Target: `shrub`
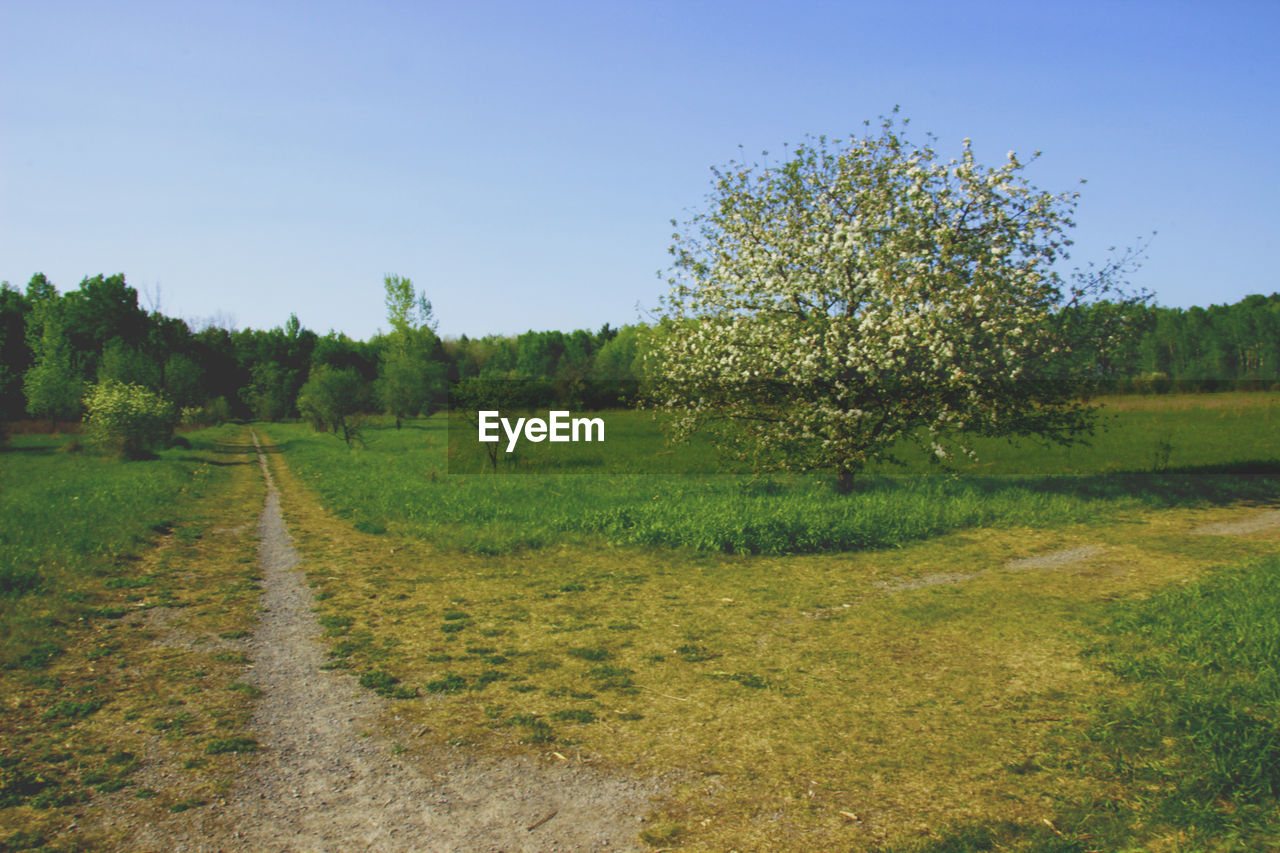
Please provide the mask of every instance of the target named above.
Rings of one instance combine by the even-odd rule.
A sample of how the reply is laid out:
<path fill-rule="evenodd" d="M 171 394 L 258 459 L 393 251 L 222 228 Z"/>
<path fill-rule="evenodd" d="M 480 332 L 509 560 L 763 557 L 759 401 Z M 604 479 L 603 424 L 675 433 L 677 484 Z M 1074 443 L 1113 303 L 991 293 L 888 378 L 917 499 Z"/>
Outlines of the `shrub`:
<path fill-rule="evenodd" d="M 147 458 L 155 447 L 163 447 L 171 436 L 176 420 L 176 415 L 172 406 L 158 394 L 142 386 L 106 380 L 92 387 L 85 397 L 86 431 L 92 441 L 103 448 L 118 452 L 130 459 Z"/>
<path fill-rule="evenodd" d="M 1133 391 L 1139 394 L 1167 394 L 1173 389 L 1173 383 L 1168 374 L 1163 372 L 1152 372 L 1132 378 Z"/>

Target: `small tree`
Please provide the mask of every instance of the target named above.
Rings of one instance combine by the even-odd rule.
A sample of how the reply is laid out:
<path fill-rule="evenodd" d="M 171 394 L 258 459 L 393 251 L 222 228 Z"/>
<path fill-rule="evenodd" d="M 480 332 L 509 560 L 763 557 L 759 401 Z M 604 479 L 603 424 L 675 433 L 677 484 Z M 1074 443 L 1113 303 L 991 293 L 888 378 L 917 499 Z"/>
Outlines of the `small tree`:
<path fill-rule="evenodd" d="M 394 416 L 397 430 L 401 428 L 403 419 L 418 415 L 444 392 L 444 364 L 434 358 L 440 348 L 431 304 L 424 294 L 416 294 L 411 279 L 388 274 L 384 279 L 385 301 L 392 330 L 385 338 L 379 365 L 379 374 L 376 388 L 378 401 L 383 409 Z"/>
<path fill-rule="evenodd" d="M 361 426 L 359 416 L 365 409 L 369 401 L 368 385 L 354 368 L 335 368 L 324 364 L 314 369 L 299 393 L 298 404 L 302 416 L 308 420 L 316 431 L 329 431 L 341 436 L 348 445 L 359 439 Z"/>
<path fill-rule="evenodd" d="M 417 416 L 442 394 L 444 389 L 444 364 L 431 360 L 421 346 L 414 345 L 402 346 L 393 342 L 384 353 L 379 365 L 379 377 L 376 385 L 377 399 L 384 410 L 394 416 L 396 428 L 401 429 L 403 419 Z"/>
<path fill-rule="evenodd" d="M 384 278 L 385 303 L 393 332 L 402 332 L 423 329 L 435 331 L 436 324 L 431 303 L 424 294 L 416 292 L 410 278 L 388 274 Z"/>
<path fill-rule="evenodd" d="M 709 429 L 728 447 L 766 467 L 833 470 L 842 491 L 852 487 L 852 474 L 904 437 L 917 439 L 940 458 L 966 449 L 965 434 L 1033 435 L 1067 444 L 1089 427 L 1090 411 L 1083 401 L 1093 382 L 1091 359 L 1119 330 L 1104 313 L 1069 310 L 1114 287 L 1118 264 L 1064 282 L 1055 267 L 1066 256 L 1076 193 L 1053 195 L 1036 189 L 1019 175 L 1025 166 L 1013 153 L 996 169 L 977 164 L 967 139 L 959 158 L 942 162 L 929 145 L 915 147 L 890 117 L 876 134 L 843 142 L 820 138 L 802 145 L 781 165 L 762 168 L 735 163 L 717 172 L 710 212 L 695 217 L 674 237 L 671 288 L 654 354 L 657 402 L 673 411 L 678 435 Z"/>
<path fill-rule="evenodd" d="M 118 453 L 129 459 L 150 458 L 153 450 L 164 446 L 172 435 L 177 416 L 172 405 L 158 394 L 140 385 L 123 383 L 113 380 L 106 380 L 91 387 L 85 398 L 85 428 L 91 441 L 101 447 Z"/>
<path fill-rule="evenodd" d="M 449 402 L 451 455 L 464 446 L 469 452 L 475 446 L 468 441 L 459 441 L 462 435 L 474 436 L 479 423 L 479 412 L 483 410 L 495 410 L 505 413 L 531 408 L 528 390 L 533 383 L 527 381 L 473 377 L 467 377 L 455 384 L 451 390 Z M 500 442 L 483 442 L 481 446 L 486 455 L 491 471 L 497 472 L 500 458 L 513 463 L 517 455 L 502 452 Z"/>
<path fill-rule="evenodd" d="M 79 412 L 84 386 L 65 327 L 64 306 L 56 290 L 42 275 L 36 275 L 27 289 L 32 306 L 27 321 L 26 336 L 34 357 L 33 364 L 23 376 L 23 389 L 27 402 L 27 410 L 32 416 L 49 418 L 52 430 L 58 419 L 73 419 Z"/>

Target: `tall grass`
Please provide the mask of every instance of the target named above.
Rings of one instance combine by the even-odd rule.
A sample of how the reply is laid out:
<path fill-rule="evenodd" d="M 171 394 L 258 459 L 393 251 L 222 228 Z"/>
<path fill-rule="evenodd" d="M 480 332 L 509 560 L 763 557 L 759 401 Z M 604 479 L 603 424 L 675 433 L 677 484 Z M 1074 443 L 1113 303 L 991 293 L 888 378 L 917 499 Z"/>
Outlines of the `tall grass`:
<path fill-rule="evenodd" d="M 1280 452 L 1273 429 L 1280 396 L 1255 395 L 1235 408 L 1114 411 L 1103 416 L 1103 429 L 1089 445 L 1065 449 L 988 440 L 979 444 L 979 461 L 944 474 L 909 447 L 902 448 L 903 465 L 867 472 L 853 495 L 837 495 L 824 475 L 660 474 L 585 473 L 583 464 L 558 472 L 448 474 L 446 419 L 419 421 L 400 431 L 376 424 L 365 430 L 366 447 L 351 450 L 331 436 L 314 434 L 301 425 L 273 425 L 267 429 L 299 472 L 334 509 L 368 531 L 391 529 L 464 549 L 493 553 L 593 538 L 616 543 L 779 554 L 885 547 L 975 525 L 1043 526 L 1086 521 L 1133 509 L 1272 496 L 1280 492 Z M 622 438 L 604 446 L 616 458 L 601 471 L 652 466 L 650 438 L 632 440 L 646 414 L 609 413 Z M 705 468 L 705 447 L 675 448 L 657 464 L 668 470 Z"/>

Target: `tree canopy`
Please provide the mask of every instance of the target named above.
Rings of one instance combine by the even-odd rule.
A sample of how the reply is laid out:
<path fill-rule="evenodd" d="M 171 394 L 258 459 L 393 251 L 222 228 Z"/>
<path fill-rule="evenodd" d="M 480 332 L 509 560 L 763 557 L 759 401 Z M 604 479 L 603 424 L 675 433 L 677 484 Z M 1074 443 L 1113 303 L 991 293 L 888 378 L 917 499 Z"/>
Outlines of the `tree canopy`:
<path fill-rule="evenodd" d="M 717 171 L 709 208 L 674 234 L 671 289 L 662 319 L 669 330 L 655 350 L 658 401 L 675 413 L 679 433 L 710 429 L 726 445 L 764 467 L 833 470 L 845 487 L 851 474 L 905 437 L 921 440 L 942 459 L 964 449 L 964 434 L 1033 434 L 1068 443 L 1088 426 L 1090 409 L 1080 401 L 1091 385 L 1096 352 L 1109 346 L 1122 327 L 1111 314 L 1068 310 L 1104 295 L 1118 295 L 1118 267 L 1105 267 L 1086 277 L 1064 281 L 1057 267 L 1067 256 L 1077 194 L 1038 190 L 1021 175 L 1026 166 L 1012 151 L 998 167 L 980 165 L 967 139 L 957 158 L 943 161 L 929 144 L 915 146 L 893 116 L 872 133 L 847 140 L 809 139 L 777 165 L 731 164 Z"/>

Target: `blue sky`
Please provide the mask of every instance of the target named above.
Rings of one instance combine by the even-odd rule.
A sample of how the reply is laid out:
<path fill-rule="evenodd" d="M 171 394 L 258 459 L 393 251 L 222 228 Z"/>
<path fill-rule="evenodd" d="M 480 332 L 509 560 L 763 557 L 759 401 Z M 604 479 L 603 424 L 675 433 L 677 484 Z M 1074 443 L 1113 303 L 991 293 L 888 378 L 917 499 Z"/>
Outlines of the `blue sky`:
<path fill-rule="evenodd" d="M 916 137 L 933 131 L 948 158 L 971 136 L 979 160 L 998 163 L 1008 150 L 1045 152 L 1029 175 L 1044 190 L 1068 191 L 1087 178 L 1077 217 L 1075 261 L 1086 261 L 1157 230 L 1144 268 L 1132 278 L 1166 305 L 1206 304 L 1280 290 L 1277 274 L 1280 104 L 1280 3 L 637 2 L 3 3 L 0 20 L 0 278 L 21 286 L 38 270 L 66 291 L 87 275 L 121 273 L 168 314 L 258 328 L 280 325 L 295 311 L 306 327 L 364 338 L 383 326 L 382 275 L 408 275 L 433 301 L 442 333 L 474 335 L 632 323 L 662 295 L 671 221 L 701 210 L 710 187 L 709 167 L 813 134 L 846 135 L 899 104 Z"/>

